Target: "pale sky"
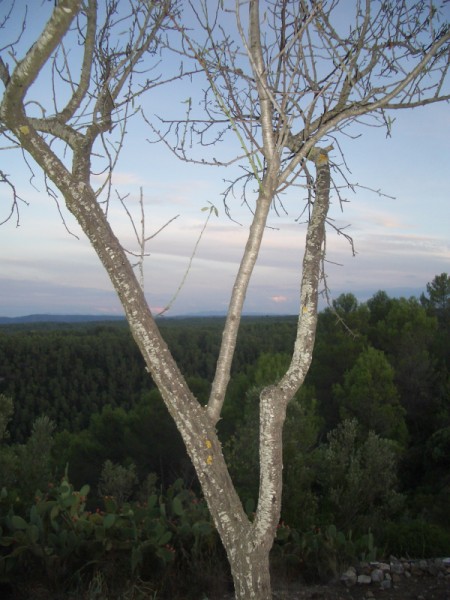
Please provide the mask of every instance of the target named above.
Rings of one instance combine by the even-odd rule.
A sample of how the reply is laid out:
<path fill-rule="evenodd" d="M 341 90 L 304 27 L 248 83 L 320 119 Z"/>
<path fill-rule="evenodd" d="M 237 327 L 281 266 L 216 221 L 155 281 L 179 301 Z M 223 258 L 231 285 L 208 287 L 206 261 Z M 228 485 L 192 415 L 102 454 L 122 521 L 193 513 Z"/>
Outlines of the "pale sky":
<path fill-rule="evenodd" d="M 348 200 L 343 213 L 335 197 L 330 214 L 338 226 L 349 225 L 348 232 L 353 238 L 357 255 L 353 257 L 348 243 L 330 228 L 327 241 L 328 285 L 334 298 L 343 292 L 353 292 L 362 302 L 381 289 L 393 296 L 419 295 L 436 274 L 450 271 L 450 211 L 449 207 L 450 115 L 449 105 L 441 104 L 393 114 L 395 120 L 390 139 L 383 129 L 360 126 L 355 132 L 363 135 L 356 139 L 340 138 L 350 172 L 347 179 L 362 187 L 342 192 Z M 222 192 L 235 170 L 196 166 L 180 162 L 163 146 L 149 145 L 145 138 L 151 135 L 141 127 L 132 127 L 113 182 L 120 194 L 130 194 L 130 208 L 136 208 L 141 186 L 144 194 L 148 236 L 176 214 L 181 215 L 149 243 L 145 267 L 145 290 L 151 308 L 156 312 L 170 301 L 182 280 L 207 214 L 201 210 L 211 202 L 219 211 L 219 217 L 212 216 L 196 252 L 189 275 L 168 315 L 175 315 L 226 310 L 233 282 L 243 250 L 249 216 L 237 197 L 230 209 L 239 225 L 227 219 L 222 202 Z M 69 213 L 61 208 L 67 226 L 79 239 L 67 233 L 54 201 L 45 194 L 42 178 L 39 173 L 31 186 L 29 171 L 16 150 L 0 152 L 0 168 L 15 181 L 19 194 L 30 204 L 21 206 L 19 227 L 13 219 L 0 227 L 0 316 L 16 316 L 41 313 L 74 314 L 123 314 L 109 281 L 92 249 Z M 302 210 L 304 192 L 297 190 L 285 199 L 286 214 L 272 214 L 255 275 L 247 297 L 245 312 L 268 314 L 297 313 L 305 226 L 296 221 Z M 129 220 L 119 204 L 111 205 L 111 217 L 124 247 L 137 250 Z M 0 185 L 0 222 L 8 214 L 10 195 L 6 185 Z M 175 100 L 161 92 L 151 112 L 157 113 L 159 105 Z M 380 196 L 369 189 L 381 191 L 388 196 Z"/>

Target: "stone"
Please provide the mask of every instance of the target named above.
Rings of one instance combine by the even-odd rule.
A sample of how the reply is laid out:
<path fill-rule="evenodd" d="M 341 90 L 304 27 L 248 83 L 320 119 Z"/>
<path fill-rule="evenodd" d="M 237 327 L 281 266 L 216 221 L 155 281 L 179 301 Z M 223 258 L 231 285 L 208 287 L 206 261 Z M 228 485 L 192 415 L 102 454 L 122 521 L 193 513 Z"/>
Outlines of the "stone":
<path fill-rule="evenodd" d="M 398 562 L 391 562 L 390 567 L 391 572 L 397 574 L 403 574 L 405 571 L 405 569 L 402 563 Z"/>
<path fill-rule="evenodd" d="M 450 584 L 450 557 L 442 558 L 408 560 L 404 558 L 399 559 L 391 556 L 390 563 L 374 561 L 369 563 L 365 562 L 360 563 L 356 568 L 352 566 L 347 569 L 342 575 L 340 580 L 348 589 L 357 583 L 368 586 L 372 583 L 379 584 L 379 589 L 386 589 L 394 588 L 401 583 L 404 579 L 429 577 L 442 578 L 448 579 Z M 367 589 L 364 593 L 364 598 L 368 598 L 367 594 L 371 589 Z M 346 590 L 350 593 L 350 589 Z"/>
<path fill-rule="evenodd" d="M 384 577 L 384 573 L 382 569 L 377 568 L 373 570 L 371 574 L 371 581 L 377 583 L 383 581 Z"/>
<path fill-rule="evenodd" d="M 356 584 L 357 580 L 357 575 L 356 571 L 354 567 L 349 567 L 345 573 L 343 573 L 340 579 L 342 583 L 343 583 L 348 587 L 350 587 Z"/>

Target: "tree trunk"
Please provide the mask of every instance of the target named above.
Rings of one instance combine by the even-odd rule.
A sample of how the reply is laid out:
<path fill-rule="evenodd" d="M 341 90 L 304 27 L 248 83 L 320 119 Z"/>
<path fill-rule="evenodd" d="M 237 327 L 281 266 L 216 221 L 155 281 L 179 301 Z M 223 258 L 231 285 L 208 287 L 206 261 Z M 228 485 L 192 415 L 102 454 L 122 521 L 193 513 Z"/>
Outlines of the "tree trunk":
<path fill-rule="evenodd" d="M 271 541 L 269 546 L 252 548 L 252 541 L 245 543 L 241 543 L 237 542 L 232 554 L 228 554 L 233 580 L 236 600 L 271 600 L 272 596 L 271 587 L 269 561 L 269 556 Z"/>

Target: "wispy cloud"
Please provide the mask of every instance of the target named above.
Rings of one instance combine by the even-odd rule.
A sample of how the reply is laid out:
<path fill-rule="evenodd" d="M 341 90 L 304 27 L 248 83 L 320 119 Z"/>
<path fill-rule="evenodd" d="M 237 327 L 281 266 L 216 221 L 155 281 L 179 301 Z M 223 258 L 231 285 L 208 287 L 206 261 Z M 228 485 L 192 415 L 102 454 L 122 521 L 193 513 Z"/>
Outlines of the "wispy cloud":
<path fill-rule="evenodd" d="M 283 303 L 287 302 L 288 298 L 286 296 L 282 295 L 275 295 L 271 297 L 271 300 L 277 304 Z"/>

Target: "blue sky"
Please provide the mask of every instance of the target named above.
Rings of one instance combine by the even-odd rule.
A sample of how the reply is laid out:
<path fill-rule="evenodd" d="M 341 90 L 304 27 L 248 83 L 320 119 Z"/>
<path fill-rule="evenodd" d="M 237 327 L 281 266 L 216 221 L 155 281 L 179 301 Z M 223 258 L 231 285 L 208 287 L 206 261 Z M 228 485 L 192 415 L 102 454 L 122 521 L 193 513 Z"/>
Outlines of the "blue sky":
<path fill-rule="evenodd" d="M 450 114 L 448 105 L 433 105 L 395 114 L 392 137 L 387 138 L 384 129 L 360 126 L 353 131 L 363 135 L 356 139 L 340 139 L 350 171 L 349 180 L 362 186 L 343 193 L 349 201 L 343 213 L 335 197 L 330 215 L 339 226 L 348 225 L 358 254 L 353 257 L 348 243 L 329 229 L 327 243 L 328 285 L 334 298 L 343 292 L 351 292 L 363 301 L 382 288 L 391 295 L 418 295 L 437 273 L 450 272 L 450 212 L 449 208 Z M 136 125 L 132 127 L 114 178 L 114 185 L 121 194 L 129 194 L 130 210 L 137 210 L 139 193 L 142 186 L 146 211 L 147 236 L 176 214 L 180 216 L 148 244 L 149 254 L 145 263 L 145 289 L 150 306 L 156 312 L 170 302 L 183 277 L 207 214 L 200 209 L 212 203 L 219 209 L 219 217 L 212 216 L 196 252 L 189 275 L 169 314 L 174 315 L 225 310 L 245 241 L 246 229 L 250 216 L 237 199 L 231 207 L 233 216 L 242 226 L 227 219 L 222 203 L 224 180 L 232 177 L 234 170 L 190 165 L 177 161 L 164 146 L 149 145 L 145 138 L 151 133 Z M 38 175 L 30 186 L 28 171 L 17 151 L 4 151 L 0 154 L 2 170 L 12 176 L 19 193 L 30 205 L 21 207 L 19 227 L 13 219 L 0 228 L 0 316 L 15 316 L 37 313 L 80 314 L 122 314 L 118 300 L 96 256 L 71 216 L 63 209 L 66 225 L 79 239 L 67 233 L 54 201 L 45 194 L 42 178 Z M 245 311 L 267 313 L 297 313 L 305 227 L 296 220 L 301 211 L 303 194 L 298 190 L 285 198 L 287 214 L 271 216 L 259 262 L 247 297 Z M 110 214 L 122 243 L 129 249 L 136 249 L 130 224 L 119 203 L 113 203 Z M 7 215 L 9 197 L 7 185 L 0 187 L 0 221 Z M 173 91 L 158 94 L 153 112 L 166 103 L 173 103 Z M 388 196 L 381 196 L 366 188 L 383 191 Z"/>

